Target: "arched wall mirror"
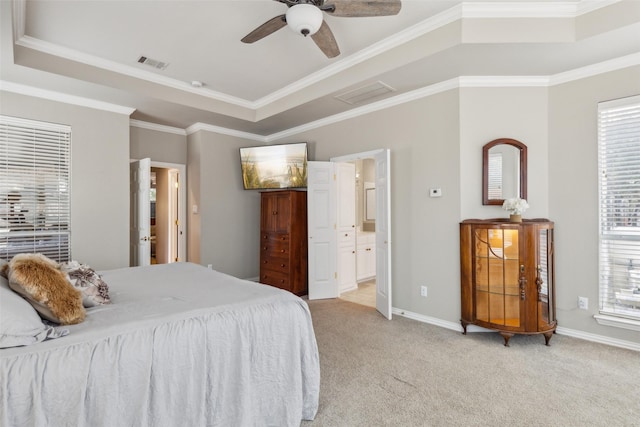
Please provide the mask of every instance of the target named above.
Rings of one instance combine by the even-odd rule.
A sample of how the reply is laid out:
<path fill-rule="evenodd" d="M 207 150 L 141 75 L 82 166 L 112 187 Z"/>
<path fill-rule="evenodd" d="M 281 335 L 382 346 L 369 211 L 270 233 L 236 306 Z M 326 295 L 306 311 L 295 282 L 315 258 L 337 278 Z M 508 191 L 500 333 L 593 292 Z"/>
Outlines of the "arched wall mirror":
<path fill-rule="evenodd" d="M 505 199 L 518 197 L 523 199 L 527 199 L 527 149 L 526 145 L 516 140 L 507 138 L 500 138 L 492 141 L 483 146 L 483 205 L 502 205 Z"/>

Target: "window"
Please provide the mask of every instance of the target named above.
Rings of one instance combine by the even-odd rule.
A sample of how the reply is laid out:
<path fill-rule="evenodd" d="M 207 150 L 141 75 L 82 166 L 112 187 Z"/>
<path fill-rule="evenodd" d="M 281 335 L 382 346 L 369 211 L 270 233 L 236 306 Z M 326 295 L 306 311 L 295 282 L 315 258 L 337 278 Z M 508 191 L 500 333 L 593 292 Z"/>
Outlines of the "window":
<path fill-rule="evenodd" d="M 2 116 L 0 116 L 0 258 L 9 260 L 18 253 L 41 253 L 58 262 L 68 261 L 70 257 L 70 150 L 71 128 L 66 126 Z"/>
<path fill-rule="evenodd" d="M 619 316 L 640 321 L 640 95 L 622 99 L 600 103 L 598 109 L 599 187 L 599 226 L 600 314 Z"/>

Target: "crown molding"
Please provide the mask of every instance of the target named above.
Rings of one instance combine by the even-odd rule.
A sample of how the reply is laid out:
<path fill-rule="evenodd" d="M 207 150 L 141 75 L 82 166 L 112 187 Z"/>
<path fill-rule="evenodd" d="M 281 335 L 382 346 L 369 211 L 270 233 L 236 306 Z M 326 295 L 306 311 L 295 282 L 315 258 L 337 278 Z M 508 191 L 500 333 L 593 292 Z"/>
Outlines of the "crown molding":
<path fill-rule="evenodd" d="M 462 76 L 392 97 L 299 126 L 265 136 L 198 122 L 184 129 L 150 123 L 137 120 L 130 120 L 132 126 L 181 135 L 188 135 L 201 130 L 267 143 L 283 138 L 363 115 L 382 110 L 453 89 L 479 87 L 549 87 L 633 66 L 640 65 L 640 52 L 622 57 L 557 74 L 550 76 Z M 134 112 L 135 108 L 121 106 L 18 84 L 0 80 L 0 90 L 82 106 L 129 115 Z"/>
<path fill-rule="evenodd" d="M 438 83 L 398 95 L 341 113 L 330 116 L 273 134 L 267 136 L 267 142 L 269 142 L 342 121 L 374 112 L 389 108 L 439 93 L 458 88 L 459 86 L 458 78 L 454 78 L 443 82 Z"/>
<path fill-rule="evenodd" d="M 26 0 L 14 0 L 14 40 L 17 45 L 82 63 L 186 92 L 249 109 L 257 110 L 306 88 L 383 53 L 453 22 L 465 18 L 506 18 L 575 17 L 612 4 L 621 0 L 583 0 L 577 3 L 568 1 L 552 2 L 521 2 L 515 3 L 493 2 L 463 2 L 349 56 L 295 82 L 256 100 L 251 101 L 206 88 L 194 88 L 188 83 L 131 66 L 125 65 L 50 43 L 25 35 L 25 8 Z"/>
<path fill-rule="evenodd" d="M 23 95 L 74 105 L 96 109 L 125 115 L 130 116 L 136 109 L 131 107 L 123 106 L 72 95 L 15 83 L 7 81 L 0 80 L 0 91 L 10 92 Z"/>
<path fill-rule="evenodd" d="M 184 136 L 188 135 L 185 129 L 163 125 L 153 123 L 134 119 L 130 119 L 130 126 L 150 130 L 161 132 L 174 134 Z"/>
<path fill-rule="evenodd" d="M 264 136 L 236 130 L 199 122 L 189 126 L 186 130 L 186 134 L 189 135 L 202 130 L 220 134 L 252 140 L 263 143 L 268 142 L 267 137 Z"/>
<path fill-rule="evenodd" d="M 580 16 L 594 11 L 601 8 L 609 6 L 616 3 L 620 2 L 622 0 L 581 0 L 577 5 L 576 16 Z"/>
<path fill-rule="evenodd" d="M 550 78 L 546 76 L 461 76 L 459 79 L 459 87 L 463 88 L 478 87 L 548 87 Z"/>
<path fill-rule="evenodd" d="M 549 81 L 549 86 L 553 86 L 565 83 L 590 77 L 608 72 L 614 71 L 628 67 L 640 65 L 640 52 L 621 57 L 579 68 L 550 76 Z"/>
<path fill-rule="evenodd" d="M 427 19 L 404 30 L 386 38 L 376 43 L 330 65 L 291 84 L 266 96 L 259 99 L 254 103 L 256 108 L 261 108 L 280 99 L 295 93 L 318 82 L 344 71 L 385 52 L 458 20 L 462 17 L 462 7 L 457 5 Z"/>
<path fill-rule="evenodd" d="M 505 2 L 462 2 L 463 12 L 462 14 L 464 18 L 572 18 L 576 16 L 577 10 L 577 3 L 568 1 L 540 2 L 529 1 L 531 2 L 503 3 Z"/>
<path fill-rule="evenodd" d="M 109 71 L 157 84 L 167 87 L 202 96 L 246 108 L 254 108 L 253 103 L 237 97 L 235 97 L 203 87 L 198 88 L 194 87 L 189 83 L 172 78 L 160 75 L 131 66 L 118 63 L 92 55 L 34 38 L 30 36 L 23 35 L 15 41 L 16 45 L 66 59 Z"/>
<path fill-rule="evenodd" d="M 188 134 L 192 133 L 197 130 L 203 130 L 230 135 L 267 143 L 342 121 L 399 105 L 449 90 L 462 88 L 501 87 L 549 87 L 640 64 L 640 53 L 638 53 L 550 76 L 462 76 L 392 97 L 360 107 L 282 131 L 265 136 L 235 131 L 230 129 L 199 123 L 194 124 L 187 129 Z"/>

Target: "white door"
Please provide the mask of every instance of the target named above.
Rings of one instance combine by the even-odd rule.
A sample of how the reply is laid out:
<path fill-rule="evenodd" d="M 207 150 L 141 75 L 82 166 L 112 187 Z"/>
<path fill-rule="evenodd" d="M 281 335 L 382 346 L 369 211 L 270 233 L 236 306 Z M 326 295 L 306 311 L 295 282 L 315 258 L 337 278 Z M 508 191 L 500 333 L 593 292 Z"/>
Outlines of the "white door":
<path fill-rule="evenodd" d="M 330 298 L 337 298 L 339 293 L 336 264 L 336 209 L 334 164 L 330 162 L 319 162 L 311 161 L 307 163 L 308 257 L 308 273 L 309 277 L 308 290 L 308 300 Z"/>
<path fill-rule="evenodd" d="M 391 226 L 390 211 L 390 153 L 388 149 L 371 151 L 330 158 L 334 162 L 347 162 L 362 159 L 374 158 L 376 166 L 376 233 L 376 309 L 389 320 L 392 316 L 392 304 L 391 297 L 392 293 L 391 270 L 391 237 L 390 230 Z"/>
<path fill-rule="evenodd" d="M 376 309 L 387 318 L 391 319 L 392 315 L 391 286 L 391 234 L 390 226 L 391 222 L 390 215 L 390 151 L 386 149 L 374 154 L 376 169 L 376 224 L 375 228 L 376 240 Z"/>
<path fill-rule="evenodd" d="M 356 235 L 355 231 L 356 213 L 355 164 L 351 163 L 335 163 L 336 178 L 337 198 L 337 231 L 338 253 L 337 277 L 339 285 L 339 292 L 344 292 L 357 289 L 356 270 Z"/>
<path fill-rule="evenodd" d="M 150 265 L 150 159 L 146 158 L 130 163 L 130 262 L 131 266 L 143 266 Z"/>

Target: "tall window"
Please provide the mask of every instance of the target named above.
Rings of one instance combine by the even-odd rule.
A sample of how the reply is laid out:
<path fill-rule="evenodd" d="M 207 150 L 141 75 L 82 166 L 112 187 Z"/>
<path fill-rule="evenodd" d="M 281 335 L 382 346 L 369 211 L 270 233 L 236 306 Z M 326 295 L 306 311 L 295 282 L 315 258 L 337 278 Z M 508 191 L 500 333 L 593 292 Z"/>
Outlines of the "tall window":
<path fill-rule="evenodd" d="M 67 126 L 21 119 L 4 116 L 0 116 L 0 258 L 9 260 L 18 253 L 41 253 L 58 262 L 68 261 L 70 257 L 70 151 L 71 129 Z"/>
<path fill-rule="evenodd" d="M 600 103 L 598 109 L 599 182 L 600 230 L 600 313 L 640 320 L 640 95 L 622 99 Z"/>

